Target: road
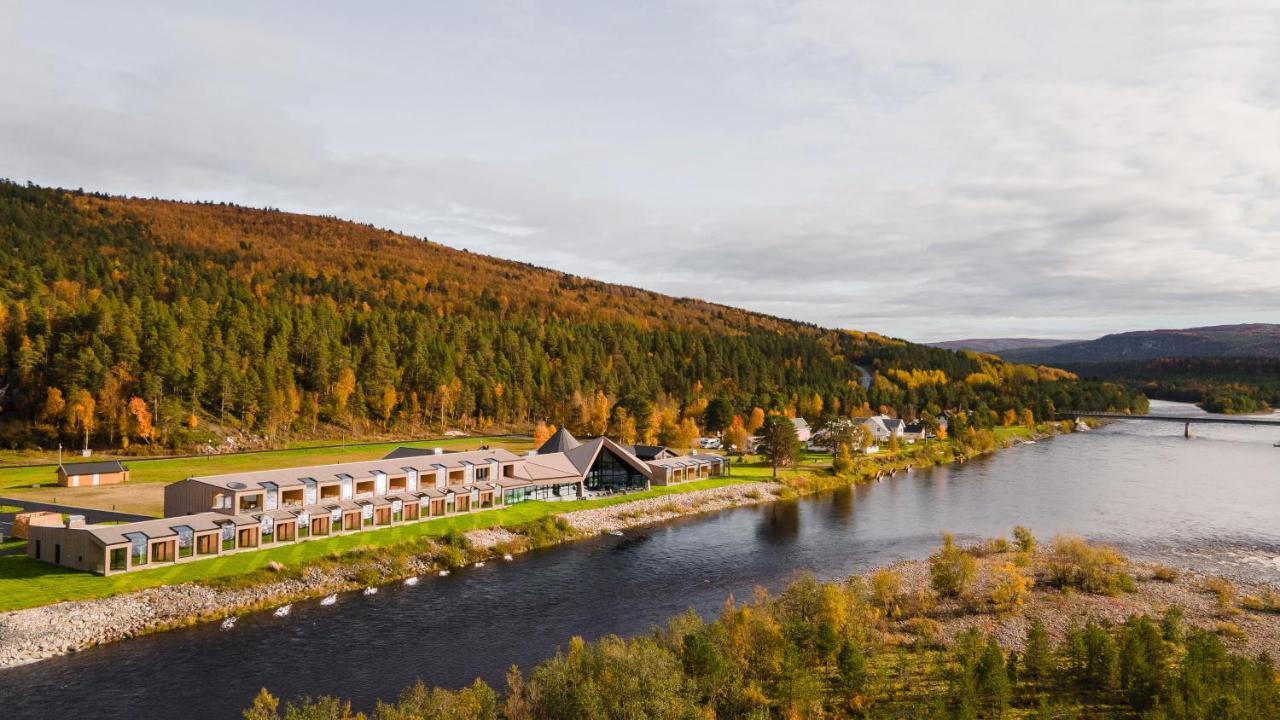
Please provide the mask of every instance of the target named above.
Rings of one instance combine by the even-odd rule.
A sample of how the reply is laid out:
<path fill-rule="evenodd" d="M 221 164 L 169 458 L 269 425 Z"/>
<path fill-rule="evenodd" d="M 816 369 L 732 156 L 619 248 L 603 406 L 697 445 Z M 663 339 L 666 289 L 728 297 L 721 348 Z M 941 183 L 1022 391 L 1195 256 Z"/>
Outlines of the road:
<path fill-rule="evenodd" d="M 872 375 L 869 370 L 861 366 L 855 364 L 854 366 L 859 372 L 861 376 L 860 381 L 864 390 L 868 390 L 870 388 L 872 381 Z"/>

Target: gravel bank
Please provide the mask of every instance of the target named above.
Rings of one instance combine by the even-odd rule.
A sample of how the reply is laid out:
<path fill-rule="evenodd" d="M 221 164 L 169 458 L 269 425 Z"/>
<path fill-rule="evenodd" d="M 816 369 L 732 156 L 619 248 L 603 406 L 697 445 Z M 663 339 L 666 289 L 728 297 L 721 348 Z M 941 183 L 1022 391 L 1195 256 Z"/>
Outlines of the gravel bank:
<path fill-rule="evenodd" d="M 716 511 L 729 508 L 775 501 L 784 486 L 773 483 L 752 482 L 674 495 L 645 499 L 602 508 L 576 511 L 562 514 L 575 530 L 582 534 L 595 535 L 628 528 L 662 522 L 688 515 Z"/>
<path fill-rule="evenodd" d="M 1007 649 L 1023 650 L 1028 627 L 1033 619 L 1040 618 L 1054 643 L 1060 642 L 1074 623 L 1082 625 L 1089 619 L 1120 624 L 1131 616 L 1144 614 L 1158 618 L 1172 607 L 1180 607 L 1185 623 L 1209 630 L 1215 630 L 1221 623 L 1232 623 L 1247 635 L 1246 641 L 1224 638 L 1233 651 L 1247 655 L 1266 652 L 1275 658 L 1280 652 L 1280 614 L 1245 610 L 1237 602 L 1224 613 L 1215 595 L 1203 587 L 1207 576 L 1183 571 L 1172 583 L 1154 579 L 1155 565 L 1133 563 L 1130 568 L 1135 580 L 1135 591 L 1116 596 L 1094 595 L 1076 591 L 1064 591 L 1038 583 L 1029 594 L 1022 612 L 1013 615 L 999 616 L 970 602 L 954 600 L 941 601 L 927 616 L 940 624 L 940 639 L 948 643 L 965 630 L 975 627 L 993 635 Z M 905 561 L 891 566 L 899 575 L 903 595 L 927 591 L 931 585 L 928 561 Z M 980 559 L 975 597 L 989 598 L 994 569 L 1013 556 L 996 555 Z M 1234 582 L 1237 597 L 1263 594 L 1269 587 L 1256 583 Z M 1038 559 L 1033 568 L 1039 581 L 1043 579 L 1043 567 Z M 908 634 L 906 622 L 895 623 L 895 630 Z"/>

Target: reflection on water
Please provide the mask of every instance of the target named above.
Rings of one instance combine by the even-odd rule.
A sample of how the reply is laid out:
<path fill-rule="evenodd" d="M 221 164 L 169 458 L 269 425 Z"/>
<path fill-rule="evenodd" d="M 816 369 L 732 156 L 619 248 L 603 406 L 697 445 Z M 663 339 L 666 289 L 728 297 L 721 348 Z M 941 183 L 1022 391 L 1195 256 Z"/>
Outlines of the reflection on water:
<path fill-rule="evenodd" d="M 1280 582 L 1280 453 L 1270 428 L 1206 425 L 1193 428 L 1196 438 L 1183 439 L 1181 424 L 1121 421 L 1098 430 L 1019 447 L 959 466 L 918 471 L 822 496 L 735 510 L 595 539 L 425 580 L 412 588 L 397 584 L 373 596 L 343 595 L 334 606 L 297 603 L 290 618 L 248 615 L 228 631 L 209 626 L 164 633 L 0 673 L 0 703 L 9 719 L 78 716 L 233 718 L 264 684 L 280 696 L 338 694 L 365 708 L 418 680 L 455 687 L 481 676 L 499 685 L 511 662 L 528 668 L 576 634 L 637 633 L 689 607 L 714 613 L 729 594 L 747 598 L 757 584 L 776 589 L 801 569 L 834 579 L 894 560 L 927 555 L 945 529 L 965 539 L 1007 533 L 1014 524 L 1030 525 L 1042 538 L 1066 530 L 1114 542 L 1130 554 Z M 1153 403 L 1153 412 L 1190 413 L 1189 405 Z"/>

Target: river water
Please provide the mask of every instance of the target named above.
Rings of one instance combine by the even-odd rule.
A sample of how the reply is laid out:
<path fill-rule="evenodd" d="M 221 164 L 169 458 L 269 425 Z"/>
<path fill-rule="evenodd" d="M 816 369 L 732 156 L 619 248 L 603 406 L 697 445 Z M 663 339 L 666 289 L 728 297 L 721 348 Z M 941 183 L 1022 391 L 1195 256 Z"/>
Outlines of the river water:
<path fill-rule="evenodd" d="M 417 586 L 388 586 L 376 595 L 344 594 L 335 604 L 299 603 L 285 619 L 266 613 L 245 616 L 229 631 L 206 625 L 128 641 L 0 672 L 0 714 L 7 718 L 132 717 L 234 718 L 263 685 L 282 698 L 335 693 L 366 709 L 418 680 L 453 688 L 480 676 L 498 685 L 511 663 L 528 668 L 577 633 L 590 638 L 609 633 L 635 634 L 690 607 L 713 613 L 731 593 L 744 598 L 759 584 L 775 590 L 801 569 L 834 579 L 899 559 L 922 557 L 938 544 L 940 531 L 950 530 L 963 539 L 1007 533 L 1016 523 L 1030 526 L 1042 539 L 1066 530 L 1115 543 L 1132 556 L 1280 583 L 1280 449 L 1271 446 L 1280 436 L 1275 428 L 1210 425 L 1193 426 L 1194 439 L 1184 439 L 1181 424 L 1121 420 L 1103 428 L 1013 448 L 963 465 L 900 474 L 878 483 L 789 502 L 732 510 L 572 544 L 423 580 Z M 1153 414 L 1201 413 L 1190 405 L 1153 402 Z"/>

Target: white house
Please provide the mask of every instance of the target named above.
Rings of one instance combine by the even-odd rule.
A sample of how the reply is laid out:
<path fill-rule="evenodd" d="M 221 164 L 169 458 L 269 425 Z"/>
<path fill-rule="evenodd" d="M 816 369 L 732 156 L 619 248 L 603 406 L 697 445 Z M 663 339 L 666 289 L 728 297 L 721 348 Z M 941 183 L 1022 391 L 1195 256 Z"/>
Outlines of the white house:
<path fill-rule="evenodd" d="M 792 418 L 791 421 L 796 431 L 797 439 L 804 443 L 808 443 L 812 436 L 812 431 L 810 426 L 804 418 Z"/>

